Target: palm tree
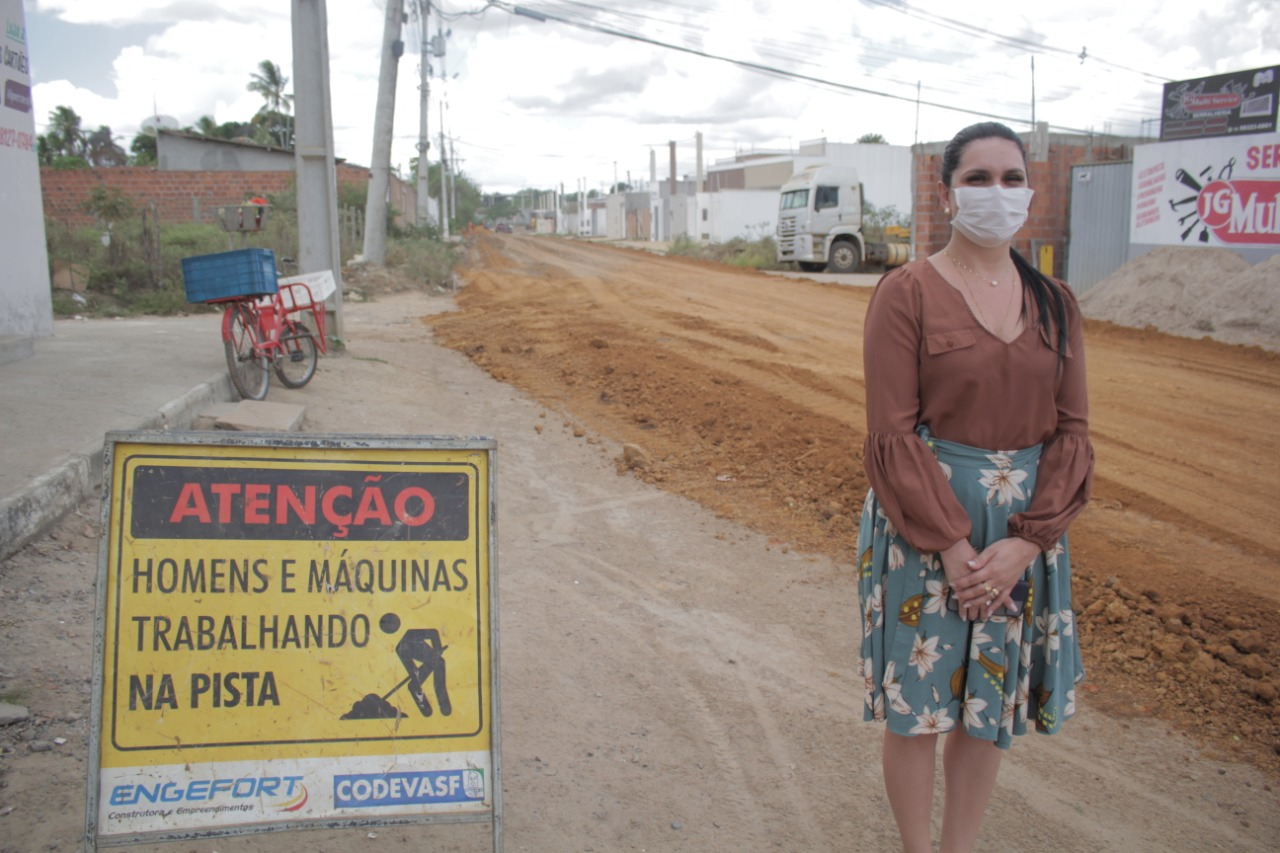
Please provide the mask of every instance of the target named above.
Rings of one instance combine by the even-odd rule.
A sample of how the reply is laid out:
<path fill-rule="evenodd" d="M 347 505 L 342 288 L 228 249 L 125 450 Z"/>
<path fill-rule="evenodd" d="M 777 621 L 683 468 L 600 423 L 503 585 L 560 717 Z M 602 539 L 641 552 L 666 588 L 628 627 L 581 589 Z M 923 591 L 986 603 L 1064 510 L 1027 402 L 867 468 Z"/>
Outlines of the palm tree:
<path fill-rule="evenodd" d="M 264 59 L 259 65 L 259 71 L 253 74 L 247 89 L 262 96 L 265 102 L 258 114 L 273 120 L 269 122 L 280 144 L 288 144 L 288 131 L 290 122 L 282 117 L 291 110 L 293 96 L 285 92 L 289 79 L 274 62 Z"/>
<path fill-rule="evenodd" d="M 266 102 L 264 109 L 280 112 L 289 110 L 293 100 L 292 96 L 284 92 L 290 79 L 284 76 L 279 66 L 269 60 L 262 60 L 259 65 L 259 71 L 251 75 L 251 82 L 247 85 L 247 90 L 260 94 Z"/>
<path fill-rule="evenodd" d="M 128 155 L 124 150 L 115 140 L 109 126 L 102 125 L 85 137 L 85 157 L 94 166 L 110 166 L 123 165 L 128 162 Z"/>
<path fill-rule="evenodd" d="M 206 138 L 219 137 L 219 126 L 214 118 L 209 115 L 203 115 L 198 120 L 195 127 L 196 131 Z"/>
<path fill-rule="evenodd" d="M 50 130 L 48 135 L 55 154 L 70 157 L 84 156 L 85 151 L 85 137 L 81 127 L 81 119 L 72 108 L 65 106 L 58 106 L 50 114 Z"/>

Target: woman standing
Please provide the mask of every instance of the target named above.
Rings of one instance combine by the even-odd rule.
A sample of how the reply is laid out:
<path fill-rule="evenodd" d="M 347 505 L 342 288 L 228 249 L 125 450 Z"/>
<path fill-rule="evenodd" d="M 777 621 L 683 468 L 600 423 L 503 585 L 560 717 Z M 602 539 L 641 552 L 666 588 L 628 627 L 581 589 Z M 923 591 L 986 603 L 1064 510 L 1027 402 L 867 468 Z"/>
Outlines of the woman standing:
<path fill-rule="evenodd" d="M 1026 219 L 1031 197 L 1023 142 L 1008 127 L 990 121 L 963 129 L 947 146 L 937 191 L 954 229 L 943 251 L 888 273 L 876 286 L 866 318 L 864 356 L 868 425 L 863 461 L 871 487 L 861 517 L 858 552 L 864 635 L 860 652 L 866 684 L 865 719 L 887 722 L 882 760 L 888 797 L 907 853 L 931 850 L 931 813 L 937 739 L 945 734 L 942 852 L 971 850 L 996 780 L 1002 752 L 1031 720 L 1038 732 L 1053 733 L 1074 713 L 1074 687 L 1083 677 L 1071 602 L 1066 527 L 1087 504 L 1094 462 L 1088 434 L 1081 317 L 1068 287 L 1037 272 L 1009 244 Z"/>

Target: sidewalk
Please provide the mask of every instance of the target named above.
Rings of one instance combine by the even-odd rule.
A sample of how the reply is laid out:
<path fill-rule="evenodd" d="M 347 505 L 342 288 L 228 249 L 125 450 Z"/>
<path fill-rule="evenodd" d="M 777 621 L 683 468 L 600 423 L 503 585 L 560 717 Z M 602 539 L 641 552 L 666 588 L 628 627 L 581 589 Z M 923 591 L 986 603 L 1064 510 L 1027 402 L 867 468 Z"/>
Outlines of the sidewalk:
<path fill-rule="evenodd" d="M 48 529 L 83 498 L 98 491 L 102 483 L 102 452 L 105 432 L 112 430 L 187 428 L 209 403 L 236 399 L 227 374 L 220 335 L 220 313 L 180 317 L 149 317 L 109 320 L 57 320 L 53 337 L 35 339 L 32 356 L 0 364 L 0 559 L 5 558 Z"/>

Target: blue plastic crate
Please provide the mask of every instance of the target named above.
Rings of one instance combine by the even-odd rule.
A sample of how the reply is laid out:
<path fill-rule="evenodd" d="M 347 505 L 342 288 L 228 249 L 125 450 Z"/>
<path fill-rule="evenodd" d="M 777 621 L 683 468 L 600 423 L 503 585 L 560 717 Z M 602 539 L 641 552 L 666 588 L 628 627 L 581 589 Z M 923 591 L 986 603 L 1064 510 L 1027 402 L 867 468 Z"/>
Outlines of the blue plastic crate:
<path fill-rule="evenodd" d="M 198 303 L 238 297 L 268 295 L 277 293 L 277 278 L 273 250 L 260 248 L 248 248 L 220 253 L 183 258 L 182 267 L 187 302 Z"/>

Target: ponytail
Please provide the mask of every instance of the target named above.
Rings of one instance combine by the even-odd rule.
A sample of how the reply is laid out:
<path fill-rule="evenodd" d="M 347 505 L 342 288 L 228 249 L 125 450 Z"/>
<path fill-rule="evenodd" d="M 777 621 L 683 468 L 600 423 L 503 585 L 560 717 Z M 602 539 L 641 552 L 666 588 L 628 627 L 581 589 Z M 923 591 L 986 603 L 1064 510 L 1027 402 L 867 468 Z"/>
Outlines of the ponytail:
<path fill-rule="evenodd" d="M 1015 250 L 1011 248 L 1010 253 L 1021 280 L 1024 293 L 1030 293 L 1037 310 L 1036 321 L 1048 341 L 1055 341 L 1058 358 L 1058 371 L 1061 371 L 1067 348 L 1068 335 L 1065 298 L 1060 287 L 1048 277 L 1034 267 Z M 1026 320 L 1027 305 L 1024 300 L 1022 315 Z"/>

